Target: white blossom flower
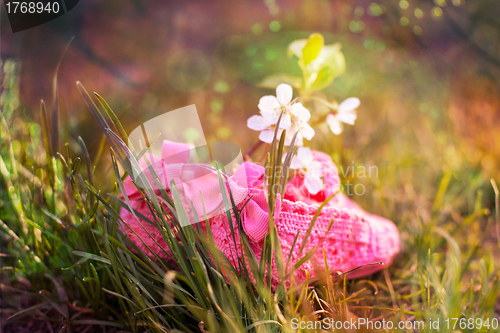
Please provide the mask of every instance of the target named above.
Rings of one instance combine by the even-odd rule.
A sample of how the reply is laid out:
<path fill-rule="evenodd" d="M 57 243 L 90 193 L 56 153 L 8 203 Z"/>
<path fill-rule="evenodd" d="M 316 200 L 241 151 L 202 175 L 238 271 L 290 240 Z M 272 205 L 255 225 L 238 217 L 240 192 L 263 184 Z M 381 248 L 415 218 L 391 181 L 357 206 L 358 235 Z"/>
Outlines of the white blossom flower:
<path fill-rule="evenodd" d="M 287 84 L 280 84 L 276 90 L 276 96 L 264 96 L 260 99 L 258 107 L 261 115 L 256 115 L 249 118 L 246 125 L 252 130 L 261 131 L 259 138 L 262 142 L 270 143 L 272 142 L 277 123 L 282 112 L 284 112 L 279 125 L 278 134 L 278 138 L 284 129 L 288 130 L 284 144 L 289 146 L 293 137 L 298 131 L 296 142 L 297 145 L 303 145 L 303 138 L 310 140 L 314 135 L 314 131 L 311 126 L 307 123 L 310 118 L 310 112 L 300 103 L 295 103 L 292 101 L 293 93 L 292 87 Z"/>
<path fill-rule="evenodd" d="M 260 131 L 259 138 L 262 142 L 271 143 L 273 139 L 276 126 L 276 123 L 271 121 L 263 116 L 259 115 L 254 115 L 247 120 L 247 127 L 253 130 Z M 280 135 L 283 129 L 278 129 L 278 136 Z"/>
<path fill-rule="evenodd" d="M 288 146 L 290 145 L 294 135 L 297 133 L 297 136 L 294 144 L 297 146 L 303 146 L 303 139 L 311 140 L 315 133 L 314 129 L 308 124 L 308 122 L 311 116 L 309 111 L 304 107 L 301 104 L 300 107 L 296 107 L 293 112 L 292 123 L 289 129 L 287 129 L 287 134 L 285 138 L 285 145 Z"/>
<path fill-rule="evenodd" d="M 310 148 L 306 147 L 299 147 L 298 151 L 296 156 L 293 156 L 290 166 L 290 169 L 299 169 L 300 174 L 304 176 L 304 184 L 310 194 L 314 195 L 323 189 L 323 180 L 321 179 L 322 173 L 322 164 L 318 161 L 314 160 L 314 157 Z"/>
<path fill-rule="evenodd" d="M 359 98 L 351 97 L 343 101 L 338 107 L 336 114 L 328 114 L 326 120 L 332 132 L 337 135 L 341 134 L 343 129 L 342 123 L 353 125 L 357 117 L 355 110 L 360 104 Z"/>

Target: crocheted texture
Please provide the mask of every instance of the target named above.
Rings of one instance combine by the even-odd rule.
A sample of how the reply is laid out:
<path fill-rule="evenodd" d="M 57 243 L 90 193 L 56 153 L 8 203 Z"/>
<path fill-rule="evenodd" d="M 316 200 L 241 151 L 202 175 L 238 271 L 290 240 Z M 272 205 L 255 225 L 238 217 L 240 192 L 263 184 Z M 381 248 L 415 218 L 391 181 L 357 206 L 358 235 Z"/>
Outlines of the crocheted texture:
<path fill-rule="evenodd" d="M 298 201 L 310 204 L 321 203 L 326 199 L 338 191 L 340 187 L 340 180 L 337 168 L 331 159 L 330 156 L 322 152 L 316 151 L 312 151 L 314 159 L 322 164 L 322 173 L 324 184 L 323 190 L 314 195 L 311 195 L 304 184 L 304 178 L 297 174 L 288 182 L 284 198 L 291 201 Z M 337 196 L 330 201 L 330 204 L 337 202 Z"/>
<path fill-rule="evenodd" d="M 326 255 L 326 263 L 332 272 L 345 272 L 366 264 L 380 262 L 389 265 L 399 251 L 400 244 L 399 233 L 395 225 L 387 219 L 369 214 L 343 194 L 339 194 L 322 209 L 305 243 L 304 251 L 298 253 L 320 203 L 337 191 L 340 185 L 337 168 L 328 155 L 314 150 L 315 159 L 321 162 L 325 188 L 314 196 L 308 195 L 301 176 L 297 175 L 290 181 L 283 201 L 278 200 L 274 216 L 284 260 L 291 256 L 287 271 L 312 249 L 317 248 L 315 255 L 296 270 L 293 276 L 295 283 L 303 282 L 308 274 L 310 278 L 324 272 L 323 250 Z M 268 232 L 269 217 L 263 181 L 264 167 L 246 161 L 233 176 L 234 182 L 241 185 L 242 179 L 237 175 L 245 175 L 248 188 L 245 199 L 237 206 L 241 211 L 242 228 L 249 239 L 250 246 L 259 261 L 265 236 Z M 128 210 L 122 209 L 120 215 L 132 230 L 126 234 L 145 253 L 152 255 L 148 248 L 160 257 L 174 263 L 170 258 L 171 252 L 157 227 L 152 224 L 138 220 Z M 229 222 L 224 212 L 201 223 L 202 227 L 209 223 L 216 247 L 237 267 L 237 256 L 243 256 L 243 251 L 239 239 L 239 226 L 234 218 Z M 131 204 L 134 209 L 154 222 L 153 215 L 142 198 L 131 191 Z M 354 278 L 370 274 L 383 268 L 383 265 L 371 265 L 350 273 L 349 277 Z M 280 282 L 273 257 L 271 286 L 274 290 Z M 233 239 L 229 223 L 233 224 L 236 244 Z M 298 234 L 296 245 L 292 248 L 293 241 Z"/>
<path fill-rule="evenodd" d="M 159 228 L 154 224 L 155 218 L 152 213 L 145 200 L 140 199 L 138 200 L 130 200 L 131 208 L 138 212 L 153 222 L 151 223 L 147 222 L 141 219 L 136 219 L 132 213 L 125 209 L 121 209 L 120 214 L 121 218 L 126 222 L 126 225 L 122 225 L 122 229 L 129 239 L 142 251 L 152 257 L 156 254 L 161 258 L 165 260 L 175 267 L 176 264 L 173 255 Z M 164 208 L 168 210 L 168 209 L 164 204 Z"/>
<path fill-rule="evenodd" d="M 304 281 L 308 273 L 311 278 L 324 271 L 323 251 L 325 252 L 328 268 L 335 272 L 345 272 L 360 266 L 381 261 L 386 265 L 390 264 L 395 256 L 399 251 L 399 234 L 395 225 L 389 220 L 366 213 L 359 206 L 343 195 L 339 195 L 339 199 L 323 208 L 316 221 L 306 241 L 303 253 L 298 253 L 314 216 L 320 204 L 307 204 L 284 199 L 275 212 L 275 222 L 284 259 L 291 257 L 288 269 L 293 266 L 307 253 L 317 246 L 315 255 L 294 272 L 294 283 L 299 283 Z M 231 261 L 234 254 L 242 255 L 241 247 L 237 236 L 235 245 L 232 239 L 228 223 L 224 216 L 219 216 L 211 219 L 210 224 L 216 245 Z M 262 176 L 264 171 L 262 167 L 246 162 L 245 166 L 253 201 L 263 204 Z M 384 267 L 380 265 L 371 265 L 355 271 L 349 274 L 349 278 L 355 278 L 373 273 Z M 249 242 L 252 249 L 259 261 L 263 244 L 262 240 L 258 242 Z M 275 289 L 279 282 L 277 269 L 273 261 L 271 287 Z M 233 219 L 233 228 L 238 236 L 238 227 Z M 296 245 L 292 248 L 293 242 L 298 233 Z M 245 224 L 245 208 L 242 213 Z"/>

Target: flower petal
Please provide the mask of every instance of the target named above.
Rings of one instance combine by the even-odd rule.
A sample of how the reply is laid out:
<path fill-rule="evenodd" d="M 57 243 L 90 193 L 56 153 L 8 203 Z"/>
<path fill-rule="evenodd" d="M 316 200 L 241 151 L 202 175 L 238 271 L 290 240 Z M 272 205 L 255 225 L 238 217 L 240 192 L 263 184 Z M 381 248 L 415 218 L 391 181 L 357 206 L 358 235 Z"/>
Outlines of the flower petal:
<path fill-rule="evenodd" d="M 309 110 L 306 108 L 300 103 L 296 103 L 289 107 L 289 111 L 298 118 L 302 121 L 307 122 L 308 122 L 311 116 Z"/>
<path fill-rule="evenodd" d="M 347 111 L 343 112 L 339 112 L 337 115 L 337 119 L 342 122 L 352 125 L 354 125 L 354 123 L 357 118 L 355 111 Z"/>
<path fill-rule="evenodd" d="M 283 129 L 288 129 L 291 125 L 291 118 L 289 113 L 288 112 L 284 113 L 280 121 L 279 127 Z"/>
<path fill-rule="evenodd" d="M 341 113 L 343 112 L 355 110 L 360 105 L 360 101 L 359 99 L 355 97 L 350 97 L 352 98 L 348 98 L 342 102 L 340 104 L 338 108 L 338 112 Z"/>
<path fill-rule="evenodd" d="M 274 137 L 274 131 L 270 130 L 265 130 L 260 133 L 259 138 L 262 141 L 266 143 L 271 143 Z M 279 130 L 278 135 L 279 137 L 280 132 Z"/>
<path fill-rule="evenodd" d="M 300 163 L 296 155 L 292 157 L 292 160 L 290 166 L 291 169 L 299 169 L 300 167 Z"/>
<path fill-rule="evenodd" d="M 279 110 L 281 107 L 280 103 L 279 103 L 277 98 L 274 96 L 268 95 L 262 97 L 259 102 L 258 107 L 262 114 L 263 113 L 275 113 L 277 108 Z"/>
<path fill-rule="evenodd" d="M 293 131 L 293 129 L 289 129 L 288 131 L 287 129 L 287 135 L 286 133 L 285 141 L 284 145 L 286 146 L 290 146 L 293 139 L 293 137 L 295 134 Z M 297 144 L 298 139 L 297 138 L 294 144 L 295 146 L 299 146 L 303 144 Z"/>
<path fill-rule="evenodd" d="M 308 124 L 306 123 L 304 123 L 302 128 L 300 129 L 300 133 L 305 139 L 310 140 L 314 137 L 315 133 L 314 129 Z"/>
<path fill-rule="evenodd" d="M 247 120 L 247 127 L 253 130 L 260 131 L 262 131 L 269 127 L 269 124 L 265 118 L 259 115 L 254 115 Z"/>
<path fill-rule="evenodd" d="M 299 133 L 296 138 L 294 145 L 298 147 L 303 146 L 303 138 L 301 134 Z M 291 143 L 287 145 L 289 145 L 292 143 L 290 142 Z"/>
<path fill-rule="evenodd" d="M 308 166 L 307 174 L 311 176 L 317 177 L 321 177 L 323 176 L 322 171 L 322 166 L 321 162 L 314 160 L 316 161 L 312 161 Z"/>
<path fill-rule="evenodd" d="M 297 156 L 297 157 L 299 161 L 303 166 L 307 166 L 314 161 L 314 157 L 310 148 L 306 147 L 301 147 L 298 149 Z"/>
<path fill-rule="evenodd" d="M 273 125 L 277 124 L 280 114 L 279 112 L 269 113 L 267 113 L 261 112 L 262 116 L 265 118 L 268 123 L 268 124 Z"/>
<path fill-rule="evenodd" d="M 298 169 L 302 166 L 301 165 L 296 155 L 295 154 L 292 158 L 290 165 L 290 169 Z M 288 154 L 292 152 L 289 151 L 288 153 L 283 155 L 282 160 L 283 164 L 284 163 L 286 158 L 287 158 Z"/>
<path fill-rule="evenodd" d="M 330 114 L 328 115 L 327 116 L 326 121 L 329 126 L 331 131 L 335 134 L 338 135 L 342 133 L 342 126 L 340 122 L 335 115 Z"/>
<path fill-rule="evenodd" d="M 310 176 L 306 175 L 304 179 L 304 184 L 310 194 L 314 195 L 316 194 L 323 189 L 323 181 L 318 177 Z"/>
<path fill-rule="evenodd" d="M 291 86 L 283 83 L 278 86 L 276 90 L 277 99 L 279 103 L 283 106 L 286 106 L 292 100 L 293 94 L 293 90 Z"/>

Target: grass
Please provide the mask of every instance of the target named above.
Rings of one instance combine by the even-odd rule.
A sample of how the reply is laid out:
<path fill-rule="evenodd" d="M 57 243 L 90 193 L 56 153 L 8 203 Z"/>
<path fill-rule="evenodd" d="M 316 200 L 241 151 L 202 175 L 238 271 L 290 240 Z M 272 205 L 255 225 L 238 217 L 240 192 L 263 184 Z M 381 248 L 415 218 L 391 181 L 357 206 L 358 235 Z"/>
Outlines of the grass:
<path fill-rule="evenodd" d="M 138 161 L 125 159 L 126 134 L 108 104 L 97 94 L 98 107 L 80 84 L 79 89 L 109 141 L 111 162 L 115 175 L 114 185 L 107 187 L 93 181 L 101 166 L 91 159 L 83 140 L 67 143 L 61 153 L 57 151 L 59 136 L 58 129 L 50 119 L 57 115 L 57 105 L 49 112 L 43 102 L 40 108 L 40 124 L 19 113 L 17 64 L 7 61 L 2 68 L 0 190 L 2 282 L 2 325 L 5 332 L 15 331 L 15 326 L 34 321 L 45 323 L 48 331 L 65 332 L 292 332 L 292 318 L 305 320 L 366 318 L 389 321 L 425 321 L 425 327 L 418 332 L 434 332 L 428 322 L 439 320 L 442 332 L 498 332 L 492 325 L 492 318 L 498 318 L 500 310 L 495 308 L 500 290 L 498 227 L 498 189 L 496 196 L 496 211 L 491 199 L 494 193 L 489 180 L 483 178 L 477 168 L 466 169 L 466 177 L 456 177 L 464 172 L 463 166 L 436 173 L 422 173 L 422 182 L 432 185 L 432 197 L 421 197 L 410 184 L 397 177 L 398 160 L 380 172 L 380 185 L 365 199 L 367 204 L 397 222 L 404 244 L 403 250 L 391 267 L 366 279 L 353 280 L 327 274 L 316 280 L 287 287 L 282 283 L 273 294 L 266 284 L 266 270 L 274 255 L 281 277 L 291 271 L 281 253 L 274 227 L 266 239 L 261 263 L 254 261 L 247 240 L 242 232 L 243 255 L 234 265 L 218 251 L 210 240 L 195 226 L 180 227 L 184 214 L 168 217 L 154 190 L 140 189 L 157 218 L 152 222 L 159 227 L 178 264 L 177 270 L 160 258 L 151 258 L 124 237 L 118 212 L 127 202 L 118 199 L 124 177 Z M 275 139 L 267 157 L 270 211 L 276 198 L 272 184 L 283 183 L 287 173 L 278 174 L 283 146 Z M 474 318 L 489 319 L 489 327 L 476 328 L 444 327 L 445 320 Z M 172 198 L 165 193 L 159 194 L 170 207 L 180 200 L 174 188 Z M 228 212 L 239 219 L 239 211 L 226 196 L 224 203 Z M 421 166 L 417 162 L 405 161 L 415 173 Z M 246 271 L 244 261 L 248 261 L 251 272 Z M 252 287 L 250 274 L 257 280 Z"/>

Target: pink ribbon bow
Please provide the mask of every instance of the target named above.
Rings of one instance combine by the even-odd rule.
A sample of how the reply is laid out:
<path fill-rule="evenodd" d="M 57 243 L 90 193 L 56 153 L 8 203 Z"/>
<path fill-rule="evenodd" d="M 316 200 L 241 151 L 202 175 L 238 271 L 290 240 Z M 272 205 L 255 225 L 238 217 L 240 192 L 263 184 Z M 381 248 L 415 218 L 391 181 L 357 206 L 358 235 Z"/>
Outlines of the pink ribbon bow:
<path fill-rule="evenodd" d="M 189 163 L 190 147 L 186 144 L 173 142 L 165 140 L 162 146 L 162 154 L 161 159 L 152 154 L 147 154 L 138 162 L 149 184 L 154 189 L 158 189 L 149 168 L 151 167 L 160 181 L 160 185 L 166 190 L 170 190 L 170 182 L 173 180 L 179 192 L 184 209 L 188 215 L 189 223 L 195 223 L 194 215 L 189 214 L 193 209 L 200 221 L 225 213 L 225 207 L 218 175 L 216 169 L 208 165 L 202 164 Z M 242 211 L 242 225 L 248 237 L 257 243 L 264 238 L 268 231 L 268 224 L 269 218 L 267 208 L 267 203 L 263 192 L 252 196 Z M 242 202 L 249 197 L 249 180 L 257 178 L 262 175 L 263 170 L 250 167 L 248 163 L 243 163 L 230 178 L 222 172 L 221 175 L 225 183 L 225 194 L 230 203 L 230 192 L 236 206 Z M 124 181 L 126 195 L 132 200 L 143 198 L 136 187 L 132 182 L 130 177 Z"/>

